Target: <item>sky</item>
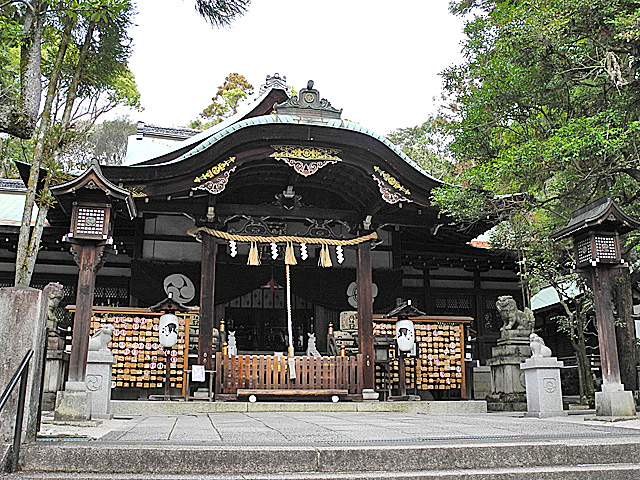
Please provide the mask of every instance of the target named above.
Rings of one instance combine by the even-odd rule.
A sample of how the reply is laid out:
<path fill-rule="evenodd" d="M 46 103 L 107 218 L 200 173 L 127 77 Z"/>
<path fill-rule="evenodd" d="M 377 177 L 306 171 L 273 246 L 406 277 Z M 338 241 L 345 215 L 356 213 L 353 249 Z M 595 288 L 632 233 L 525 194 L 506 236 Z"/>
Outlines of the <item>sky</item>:
<path fill-rule="evenodd" d="M 194 0 L 137 0 L 138 12 L 134 20 L 137 25 L 130 31 L 135 45 L 130 67 L 136 78 L 144 111 L 129 113 L 130 119 L 162 126 L 185 126 L 207 106 L 226 76 L 233 72 L 243 74 L 257 91 L 267 76 L 276 73 L 286 77 L 288 84 L 298 91 L 312 78 L 321 96 L 343 111 L 342 118 L 357 122 L 378 133 L 385 134 L 397 128 L 421 125 L 435 109 L 443 85 L 439 73 L 446 67 L 461 61 L 462 20 L 448 13 L 448 0 L 321 0 L 253 0 L 247 13 L 233 22 L 229 28 L 214 29 L 194 11 Z"/>

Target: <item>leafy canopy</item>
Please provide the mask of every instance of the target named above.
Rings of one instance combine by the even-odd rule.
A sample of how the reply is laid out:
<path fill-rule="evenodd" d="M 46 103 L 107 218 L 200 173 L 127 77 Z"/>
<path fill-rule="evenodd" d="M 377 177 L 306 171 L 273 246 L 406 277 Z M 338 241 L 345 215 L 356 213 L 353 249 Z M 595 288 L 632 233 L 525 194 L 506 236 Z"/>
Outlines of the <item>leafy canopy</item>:
<path fill-rule="evenodd" d="M 201 112 L 200 117 L 189 124 L 190 128 L 206 129 L 221 122 L 225 119 L 236 114 L 238 107 L 247 97 L 253 93 L 254 88 L 246 79 L 242 74 L 234 73 L 230 73 L 225 79 L 224 84 L 218 88 L 216 94 L 212 99 L 212 103 Z"/>
<path fill-rule="evenodd" d="M 457 173 L 452 179 L 464 188 L 442 187 L 433 197 L 448 213 L 469 222 L 488 217 L 507 219 L 527 213 L 543 225 L 546 233 L 565 224 L 570 212 L 605 194 L 611 195 L 630 213 L 639 214 L 640 178 L 640 76 L 640 2 L 635 0 L 538 0 L 499 2 L 466 0 L 452 2 L 452 12 L 468 15 L 463 64 L 448 68 L 443 74 L 451 108 L 441 114 L 448 119 L 443 129 L 451 137 L 450 152 L 457 164 Z M 512 202 L 495 196 L 507 196 L 523 193 Z"/>

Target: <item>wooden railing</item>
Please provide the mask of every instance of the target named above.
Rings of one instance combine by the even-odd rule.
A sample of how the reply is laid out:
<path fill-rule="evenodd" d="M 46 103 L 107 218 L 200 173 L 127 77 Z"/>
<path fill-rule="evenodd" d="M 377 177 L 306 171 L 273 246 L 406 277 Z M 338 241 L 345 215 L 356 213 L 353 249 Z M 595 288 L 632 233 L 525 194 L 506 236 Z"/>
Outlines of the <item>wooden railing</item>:
<path fill-rule="evenodd" d="M 296 379 L 289 379 L 288 357 L 267 355 L 225 355 L 219 352 L 216 355 L 216 381 L 215 390 L 216 394 L 236 394 L 238 389 L 288 390 L 347 390 L 350 395 L 360 393 L 361 377 L 361 355 L 353 356 L 327 356 L 319 357 L 299 356 L 295 357 L 295 367 Z"/>

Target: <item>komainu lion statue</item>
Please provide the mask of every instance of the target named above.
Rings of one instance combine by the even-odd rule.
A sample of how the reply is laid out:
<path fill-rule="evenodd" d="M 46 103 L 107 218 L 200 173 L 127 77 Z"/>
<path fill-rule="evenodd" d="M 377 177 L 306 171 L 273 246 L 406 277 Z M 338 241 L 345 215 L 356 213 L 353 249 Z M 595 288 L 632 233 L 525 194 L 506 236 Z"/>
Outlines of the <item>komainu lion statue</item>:
<path fill-rule="evenodd" d="M 108 324 L 103 326 L 96 330 L 89 340 L 89 344 L 88 351 L 108 351 L 108 345 L 112 338 L 113 333 L 115 329 L 113 325 Z"/>
<path fill-rule="evenodd" d="M 500 296 L 496 303 L 496 307 L 504 322 L 501 331 L 510 330 L 521 328 L 527 330 L 531 330 L 535 324 L 535 319 L 533 313 L 529 308 L 526 308 L 522 311 L 518 310 L 517 305 L 512 296 Z"/>
<path fill-rule="evenodd" d="M 550 348 L 546 346 L 544 341 L 541 337 L 534 333 L 530 333 L 530 346 L 532 353 L 532 357 L 550 357 L 552 352 Z"/>
<path fill-rule="evenodd" d="M 320 357 L 321 355 L 317 350 L 315 333 L 308 333 L 308 345 L 306 353 L 307 357 L 308 356 Z"/>

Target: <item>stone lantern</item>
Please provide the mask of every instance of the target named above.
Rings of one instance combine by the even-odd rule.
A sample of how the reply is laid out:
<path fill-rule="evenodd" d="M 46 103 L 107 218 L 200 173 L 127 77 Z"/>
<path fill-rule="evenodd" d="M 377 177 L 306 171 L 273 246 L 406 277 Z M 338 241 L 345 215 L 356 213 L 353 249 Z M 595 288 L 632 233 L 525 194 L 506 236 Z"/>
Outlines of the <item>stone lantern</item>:
<path fill-rule="evenodd" d="M 569 237 L 573 238 L 575 269 L 589 281 L 594 294 L 594 303 L 598 329 L 598 336 L 603 380 L 602 391 L 596 393 L 596 414 L 602 416 L 620 416 L 635 415 L 635 404 L 632 392 L 625 391 L 621 381 L 614 323 L 614 311 L 612 291 L 619 269 L 628 267 L 622 258 L 619 236 L 640 227 L 640 222 L 621 211 L 611 198 L 604 197 L 574 212 L 567 226 L 551 236 L 555 241 Z"/>
<path fill-rule="evenodd" d="M 91 404 L 85 384 L 90 327 L 96 276 L 104 261 L 104 256 L 106 252 L 116 253 L 112 236 L 116 214 L 123 215 L 127 220 L 131 220 L 137 215 L 133 198 L 130 192 L 115 185 L 104 177 L 98 163 L 94 160 L 87 170 L 71 181 L 52 187 L 51 191 L 55 197 L 61 210 L 71 217 L 70 230 L 62 239 L 70 245 L 70 251 L 79 268 L 71 353 L 70 358 L 68 380 L 65 385 L 65 391 L 59 392 L 56 402 L 56 420 L 85 420 L 91 417 Z"/>

